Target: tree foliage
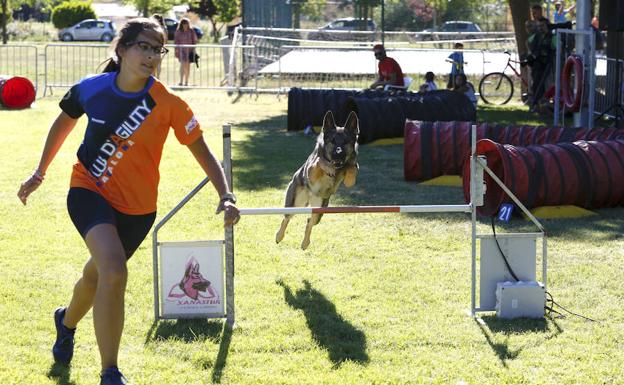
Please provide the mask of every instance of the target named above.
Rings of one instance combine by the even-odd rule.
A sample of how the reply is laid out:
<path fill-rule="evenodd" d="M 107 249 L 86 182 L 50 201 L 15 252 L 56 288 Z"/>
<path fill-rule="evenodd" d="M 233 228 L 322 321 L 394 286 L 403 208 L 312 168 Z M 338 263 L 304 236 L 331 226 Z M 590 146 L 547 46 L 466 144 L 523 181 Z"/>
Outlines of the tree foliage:
<path fill-rule="evenodd" d="M 398 1 L 386 3 L 385 8 L 385 30 L 404 30 L 417 31 L 426 27 L 431 21 L 433 17 L 433 9 L 423 0 L 410 0 L 406 1 Z"/>
<path fill-rule="evenodd" d="M 233 20 L 239 13 L 239 0 L 196 0 L 190 4 L 189 11 L 193 12 L 199 15 L 199 16 L 207 18 L 212 24 L 213 38 L 216 43 L 218 40 L 218 31 L 220 31 L 222 27 L 217 28 L 217 23 L 227 23 Z"/>
<path fill-rule="evenodd" d="M 90 2 L 76 1 L 68 1 L 55 6 L 52 12 L 52 21 L 54 26 L 58 29 L 69 27 L 85 19 L 96 18 L 96 15 L 92 7 Z"/>

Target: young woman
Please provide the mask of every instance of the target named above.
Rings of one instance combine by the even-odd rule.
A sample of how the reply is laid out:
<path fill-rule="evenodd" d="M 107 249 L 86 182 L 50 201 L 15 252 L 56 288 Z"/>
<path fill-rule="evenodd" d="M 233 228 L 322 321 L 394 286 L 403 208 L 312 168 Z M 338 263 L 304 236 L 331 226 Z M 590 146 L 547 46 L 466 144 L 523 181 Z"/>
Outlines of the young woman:
<path fill-rule="evenodd" d="M 217 213 L 224 211 L 224 225 L 234 225 L 239 219 L 239 213 L 219 162 L 204 142 L 199 125 L 188 105 L 151 75 L 167 51 L 163 46 L 163 32 L 158 23 L 150 19 L 133 19 L 123 27 L 115 47 L 115 57 L 111 58 L 103 73 L 83 80 L 70 89 L 60 103 L 62 111 L 51 126 L 37 170 L 20 185 L 18 196 L 24 204 L 31 193 L 41 185 L 49 165 L 81 115 L 86 114 L 89 119 L 83 141 L 78 151 L 78 160 L 73 169 L 67 201 L 69 215 L 85 242 L 90 254 L 67 307 L 57 309 L 54 314 L 57 338 L 53 348 L 54 360 L 69 365 L 73 355 L 75 327 L 92 307 L 95 332 L 102 363 L 101 384 L 125 384 L 126 380 L 117 368 L 118 351 L 124 323 L 124 299 L 127 277 L 126 263 L 146 236 L 155 219 L 159 177 L 158 168 L 164 143 L 171 126 L 180 143 L 187 146 L 210 179 L 221 198 Z"/>
<path fill-rule="evenodd" d="M 194 47 L 175 47 L 175 55 L 180 63 L 180 81 L 179 86 L 188 86 L 188 80 L 190 72 L 190 68 L 191 62 L 194 62 L 195 51 Z M 190 26 L 190 22 L 188 18 L 182 18 L 174 35 L 174 43 L 177 45 L 196 45 L 198 40 L 194 31 Z"/>

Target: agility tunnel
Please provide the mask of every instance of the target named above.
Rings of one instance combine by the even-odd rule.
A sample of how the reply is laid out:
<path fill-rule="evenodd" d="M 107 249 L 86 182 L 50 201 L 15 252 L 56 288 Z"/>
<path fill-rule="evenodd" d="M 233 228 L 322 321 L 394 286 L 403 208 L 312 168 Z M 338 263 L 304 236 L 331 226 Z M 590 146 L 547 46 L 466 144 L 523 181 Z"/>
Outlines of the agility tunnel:
<path fill-rule="evenodd" d="M 359 143 L 363 144 L 377 139 L 403 136 L 403 131 L 406 117 L 410 119 L 440 121 L 467 120 L 475 120 L 476 112 L 473 105 L 465 95 L 453 91 L 443 90 L 424 93 L 416 93 L 400 90 L 385 91 L 379 90 L 365 90 L 357 91 L 325 89 L 327 90 L 291 88 L 289 92 L 288 105 L 287 127 L 289 131 L 302 130 L 307 126 L 321 126 L 325 113 L 331 109 L 338 125 L 343 124 L 350 111 L 357 111 L 360 123 L 360 132 Z"/>
<path fill-rule="evenodd" d="M 406 121 L 404 132 L 404 179 L 408 181 L 425 181 L 443 175 L 461 175 L 463 165 L 470 152 L 470 142 L 471 122 L 464 121 L 444 122 L 418 121 Z M 477 139 L 489 139 L 497 143 L 510 144 L 517 146 L 524 146 L 550 143 L 573 142 L 579 140 L 603 141 L 607 140 L 624 139 L 624 130 L 612 128 L 597 128 L 591 129 L 536 126 L 515 126 L 493 125 L 485 122 L 477 125 Z"/>
<path fill-rule="evenodd" d="M 360 132 L 358 141 L 361 145 L 378 139 L 400 137 L 404 135 L 406 119 L 437 121 L 476 120 L 476 111 L 472 103 L 464 94 L 447 90 L 440 90 L 414 94 L 377 98 L 349 97 L 344 107 L 344 114 L 354 110 L 358 115 Z"/>
<path fill-rule="evenodd" d="M 487 139 L 477 141 L 476 150 L 477 154 L 486 156 L 488 166 L 494 173 L 528 209 L 543 206 L 573 205 L 589 209 L 624 205 L 624 140 L 594 141 L 578 141 L 571 143 L 563 143 L 547 144 L 519 147 L 507 144 L 499 144 Z M 513 202 L 489 175 L 485 173 L 484 178 L 487 187 L 483 206 L 478 208 L 478 214 L 488 216 L 496 213 L 502 203 Z M 463 165 L 463 187 L 464 197 L 468 202 L 470 195 L 470 170 L 469 161 Z"/>
<path fill-rule="evenodd" d="M 36 93 L 35 88 L 31 82 L 27 78 L 15 76 L 16 77 L 0 77 L 0 104 L 9 109 L 21 109 L 30 107 L 35 99 Z"/>
<path fill-rule="evenodd" d="M 326 112 L 331 109 L 338 125 L 343 124 L 348 114 L 344 111 L 343 107 L 349 97 L 355 96 L 365 98 L 370 98 L 388 96 L 398 92 L 387 92 L 380 90 L 346 90 L 324 89 L 313 89 L 291 88 L 288 94 L 288 104 L 287 127 L 287 131 L 295 131 L 302 130 L 307 126 L 321 126 Z M 402 90 L 402 94 L 412 94 Z"/>

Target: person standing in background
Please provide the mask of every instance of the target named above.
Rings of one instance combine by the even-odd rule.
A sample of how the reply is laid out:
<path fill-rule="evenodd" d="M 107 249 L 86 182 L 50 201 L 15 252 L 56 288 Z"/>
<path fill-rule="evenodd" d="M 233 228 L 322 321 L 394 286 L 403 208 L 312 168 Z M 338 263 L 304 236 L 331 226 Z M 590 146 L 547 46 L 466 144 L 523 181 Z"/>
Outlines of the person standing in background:
<path fill-rule="evenodd" d="M 163 46 L 167 44 L 168 38 L 168 34 L 166 26 L 163 19 L 162 15 L 158 14 L 155 14 L 151 17 L 154 19 L 158 22 L 161 27 L 163 31 Z M 159 62 L 155 72 L 154 75 L 158 78 L 160 78 L 160 75 L 162 66 L 162 62 Z"/>
<path fill-rule="evenodd" d="M 571 11 L 575 9 L 575 4 L 572 5 L 566 9 L 564 9 L 562 1 L 557 1 L 553 4 L 555 4 L 555 11 L 553 15 L 553 20 L 555 24 L 560 24 L 564 23 L 568 21 L 567 16 Z"/>
<path fill-rule="evenodd" d="M 182 18 L 175 33 L 174 42 L 176 44 L 175 55 L 180 63 L 180 79 L 179 86 L 188 86 L 188 80 L 190 72 L 190 64 L 195 61 L 195 48 L 190 45 L 197 45 L 198 39 L 194 31 L 190 26 L 190 22 L 188 18 Z M 187 45 L 184 47 L 180 47 L 177 45 Z"/>
<path fill-rule="evenodd" d="M 463 52 L 462 52 L 464 47 L 463 43 L 459 42 L 454 44 L 455 51 L 445 60 L 452 64 L 451 70 L 448 81 L 447 86 L 448 89 L 454 89 L 455 83 L 456 75 L 460 74 L 464 74 L 464 65 L 468 63 L 464 61 Z"/>

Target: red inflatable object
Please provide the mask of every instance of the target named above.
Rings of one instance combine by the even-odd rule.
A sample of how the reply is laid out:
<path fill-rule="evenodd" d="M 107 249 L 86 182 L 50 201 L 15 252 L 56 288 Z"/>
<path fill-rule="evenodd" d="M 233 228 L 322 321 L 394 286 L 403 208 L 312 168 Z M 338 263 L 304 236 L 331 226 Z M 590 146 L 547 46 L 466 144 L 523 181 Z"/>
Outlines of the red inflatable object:
<path fill-rule="evenodd" d="M 488 166 L 497 176 L 527 208 L 557 205 L 574 205 L 590 209 L 595 208 L 617 206 L 624 204 L 624 140 L 598 142 L 592 141 L 579 141 L 572 143 L 547 144 L 524 147 L 499 144 L 487 139 L 477 141 L 477 155 L 486 155 Z M 502 203 L 514 203 L 486 172 L 484 178 L 487 186 L 483 206 L 478 208 L 478 214 L 489 216 L 496 213 Z M 469 162 L 465 163 L 463 171 L 463 188 L 465 200 L 469 202 L 470 186 L 470 171 Z"/>
<path fill-rule="evenodd" d="M 34 86 L 27 78 L 21 77 L 12 77 L 8 78 L 0 78 L 0 104 L 1 104 L 10 109 L 21 109 L 29 107 L 35 99 L 36 94 Z"/>
<path fill-rule="evenodd" d="M 404 178 L 408 181 L 423 181 L 443 175 L 461 175 L 463 165 L 470 153 L 471 122 L 434 122 L 414 121 L 406 120 L 404 134 Z M 506 126 L 481 123 L 477 125 L 477 139 L 490 139 L 495 142 L 524 146 L 547 143 L 572 142 L 579 140 L 590 140 L 599 141 L 619 139 L 624 139 L 624 130 L 611 128 L 597 128 L 593 129 L 534 126 Z"/>

